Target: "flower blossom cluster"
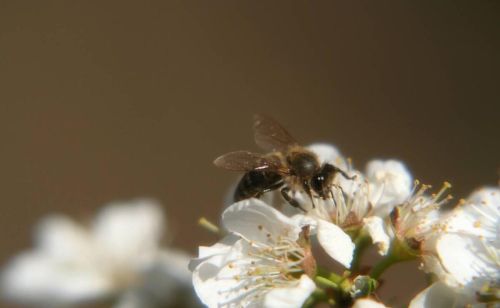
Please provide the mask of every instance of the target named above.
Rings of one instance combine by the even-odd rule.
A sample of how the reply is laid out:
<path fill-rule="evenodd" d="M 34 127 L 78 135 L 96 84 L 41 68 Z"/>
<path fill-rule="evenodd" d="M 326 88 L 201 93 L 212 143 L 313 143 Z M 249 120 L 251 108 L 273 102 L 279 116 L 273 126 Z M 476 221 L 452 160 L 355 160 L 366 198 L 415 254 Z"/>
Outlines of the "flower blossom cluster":
<path fill-rule="evenodd" d="M 159 307 L 182 304 L 191 306 L 194 301 L 189 302 L 191 275 L 187 268 L 189 256 L 180 250 L 162 247 L 161 241 L 167 225 L 161 207 L 156 201 L 142 199 L 128 202 L 118 202 L 106 205 L 89 225 L 82 225 L 63 215 L 51 215 L 42 220 L 36 228 L 35 247 L 13 258 L 2 272 L 1 280 L 3 297 L 11 301 L 38 307 L 77 307 L 99 303 L 120 308 Z M 179 303 L 179 294 L 186 293 L 182 300 L 188 299 L 188 302 Z"/>
<path fill-rule="evenodd" d="M 368 163 L 364 171 L 358 170 L 331 145 L 316 144 L 308 147 L 322 163 L 329 163 L 345 171 L 347 176 L 336 175 L 331 184 L 328 197 L 311 196 L 298 188 L 291 195 L 300 206 L 291 206 L 276 192 L 265 193 L 260 199 L 248 199 L 230 205 L 222 214 L 222 224 L 225 235 L 219 242 L 209 247 L 200 247 L 199 256 L 190 263 L 195 291 L 203 303 L 209 307 L 309 307 L 319 302 L 325 302 L 338 307 L 386 307 L 377 300 L 376 291 L 380 275 L 389 265 L 407 260 L 420 259 L 423 271 L 433 274 L 435 282 L 412 300 L 411 307 L 446 307 L 498 302 L 500 295 L 500 245 L 499 235 L 500 191 L 497 187 L 478 191 L 450 212 L 442 211 L 442 205 L 452 200 L 448 192 L 451 185 L 445 182 L 441 189 L 435 190 L 416 181 L 403 163 L 396 160 L 374 160 Z M 359 261 L 364 246 L 371 244 L 376 246 L 382 259 L 368 272 L 360 272 Z M 329 272 L 317 264 L 316 243 L 332 259 L 346 269 L 344 273 Z"/>
<path fill-rule="evenodd" d="M 459 200 L 452 210 L 445 211 L 443 205 L 451 205 L 450 184 L 446 182 L 437 190 L 414 179 L 406 166 L 398 160 L 374 160 L 367 163 L 365 170 L 357 170 L 333 145 L 315 144 L 307 148 L 321 164 L 330 164 L 341 170 L 328 184 L 327 190 L 320 196 L 300 188 L 291 187 L 288 201 L 276 190 L 267 191 L 258 198 L 248 198 L 230 205 L 222 212 L 221 229 L 205 220 L 205 226 L 222 236 L 218 242 L 210 246 L 200 246 L 197 258 L 192 258 L 182 251 L 161 244 L 167 226 L 161 206 L 152 200 L 138 200 L 108 204 L 89 224 L 80 224 L 63 215 L 47 216 L 37 227 L 34 247 L 14 257 L 1 272 L 1 295 L 8 300 L 26 305 L 48 307 L 77 307 L 97 304 L 122 308 L 193 307 L 202 304 L 210 308 L 255 307 L 283 308 L 294 307 L 312 307 L 323 302 L 333 307 L 386 308 L 377 295 L 384 271 L 395 263 L 419 259 L 421 270 L 431 277 L 429 286 L 419 292 L 409 303 L 409 308 L 462 307 L 496 307 L 500 305 L 500 187 L 486 187 L 473 192 L 468 198 Z M 371 244 L 381 256 L 375 264 L 361 265 L 362 254 Z M 341 272 L 329 269 L 318 255 L 336 262 Z"/>

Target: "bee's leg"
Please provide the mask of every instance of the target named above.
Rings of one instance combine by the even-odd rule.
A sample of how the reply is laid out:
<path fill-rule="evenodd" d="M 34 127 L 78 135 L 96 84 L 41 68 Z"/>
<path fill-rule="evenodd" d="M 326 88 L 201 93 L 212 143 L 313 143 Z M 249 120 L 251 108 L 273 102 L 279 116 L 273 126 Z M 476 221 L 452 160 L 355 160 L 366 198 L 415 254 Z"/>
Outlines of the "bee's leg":
<path fill-rule="evenodd" d="M 346 202 L 345 200 L 349 199 L 348 198 L 347 195 L 344 190 L 341 186 L 336 184 L 332 184 L 331 187 L 333 187 L 339 190 L 340 190 L 341 195 L 344 200 L 344 202 Z M 332 198 L 334 201 L 335 203 L 335 201 L 332 189 L 330 189 L 331 194 Z"/>
<path fill-rule="evenodd" d="M 333 191 L 332 189 L 329 190 L 334 206 L 337 207 L 337 203 L 334 196 Z"/>
<path fill-rule="evenodd" d="M 341 194 L 345 197 L 345 193 L 343 189 L 340 185 L 334 184 L 333 184 L 330 186 L 340 190 Z"/>
<path fill-rule="evenodd" d="M 268 187 L 263 190 L 262 193 L 265 193 L 270 191 L 275 190 L 283 186 L 284 184 L 283 180 L 282 179 L 280 180 L 275 183 L 274 183 Z"/>
<path fill-rule="evenodd" d="M 313 208 L 315 208 L 315 204 L 310 187 L 307 181 L 304 181 L 302 186 L 303 186 L 304 191 L 306 192 L 310 199 L 312 204 Z"/>
<path fill-rule="evenodd" d="M 350 180 L 354 180 L 356 177 L 356 175 L 350 176 L 344 171 L 339 168 L 335 167 L 336 170 L 335 171 L 339 173 L 345 178 Z"/>
<path fill-rule="evenodd" d="M 304 212 L 308 212 L 298 203 L 298 201 L 289 195 L 290 191 L 290 188 L 285 186 L 280 191 L 284 199 L 292 206 L 300 209 Z"/>

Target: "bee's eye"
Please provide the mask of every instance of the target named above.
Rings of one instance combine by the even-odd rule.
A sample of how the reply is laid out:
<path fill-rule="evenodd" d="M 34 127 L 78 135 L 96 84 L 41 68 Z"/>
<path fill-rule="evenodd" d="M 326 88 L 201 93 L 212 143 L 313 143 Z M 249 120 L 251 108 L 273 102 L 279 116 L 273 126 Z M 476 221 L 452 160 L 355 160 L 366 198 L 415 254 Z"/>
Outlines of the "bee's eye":
<path fill-rule="evenodd" d="M 322 190 L 325 179 L 323 175 L 317 175 L 312 177 L 310 185 L 313 190 L 318 193 L 320 193 Z"/>

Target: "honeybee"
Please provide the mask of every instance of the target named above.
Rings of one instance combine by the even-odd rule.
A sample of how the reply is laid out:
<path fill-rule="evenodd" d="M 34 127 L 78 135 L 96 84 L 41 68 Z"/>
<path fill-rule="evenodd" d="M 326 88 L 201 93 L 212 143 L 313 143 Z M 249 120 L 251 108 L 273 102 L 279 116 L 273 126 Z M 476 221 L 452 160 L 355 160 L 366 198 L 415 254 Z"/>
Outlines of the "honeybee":
<path fill-rule="evenodd" d="M 255 141 L 258 146 L 269 152 L 264 154 L 242 151 L 231 152 L 223 155 L 214 160 L 214 164 L 218 167 L 234 171 L 244 171 L 245 173 L 239 182 L 234 193 L 234 202 L 253 197 L 258 198 L 267 192 L 279 189 L 284 199 L 291 205 L 304 211 L 299 202 L 292 197 L 291 192 L 300 190 L 305 192 L 311 200 L 314 208 L 314 197 L 326 199 L 331 193 L 332 182 L 337 173 L 341 174 L 345 179 L 354 179 L 345 172 L 339 168 L 329 163 L 321 164 L 316 154 L 297 143 L 287 130 L 271 118 L 261 115 L 255 115 L 253 128 Z"/>

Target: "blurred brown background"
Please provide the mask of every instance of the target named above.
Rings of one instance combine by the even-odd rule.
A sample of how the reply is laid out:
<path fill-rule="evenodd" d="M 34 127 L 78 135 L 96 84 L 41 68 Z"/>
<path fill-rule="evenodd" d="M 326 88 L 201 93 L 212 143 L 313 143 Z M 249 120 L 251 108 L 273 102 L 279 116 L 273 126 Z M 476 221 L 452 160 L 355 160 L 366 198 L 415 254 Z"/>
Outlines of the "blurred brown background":
<path fill-rule="evenodd" d="M 60 211 L 79 217 L 91 217 L 96 209 L 106 202 L 144 196 L 157 198 L 164 204 L 169 216 L 175 244 L 194 253 L 198 244 L 209 244 L 217 239 L 197 226 L 197 217 L 204 215 L 217 222 L 223 197 L 236 175 L 212 167 L 214 157 L 231 150 L 258 148 L 253 144 L 251 121 L 253 113 L 260 112 L 274 116 L 305 144 L 316 141 L 333 142 L 361 168 L 367 160 L 378 157 L 403 159 L 419 180 L 436 185 L 447 179 L 454 184 L 454 194 L 463 197 L 476 187 L 497 182 L 500 164 L 499 93 L 500 1 L 342 2 L 256 2 L 252 1 L 186 2 L 162 1 L 128 4 L 121 2 L 12 2 L 0 1 L 0 183 L 2 200 L 0 260 L 3 264 L 15 253 L 30 246 L 33 224 L 46 213 Z M 400 298 L 410 298 L 422 284 L 423 276 L 417 273 L 415 279 L 404 276 L 391 284 L 400 287 Z M 387 277 L 404 267 L 396 267 Z"/>

